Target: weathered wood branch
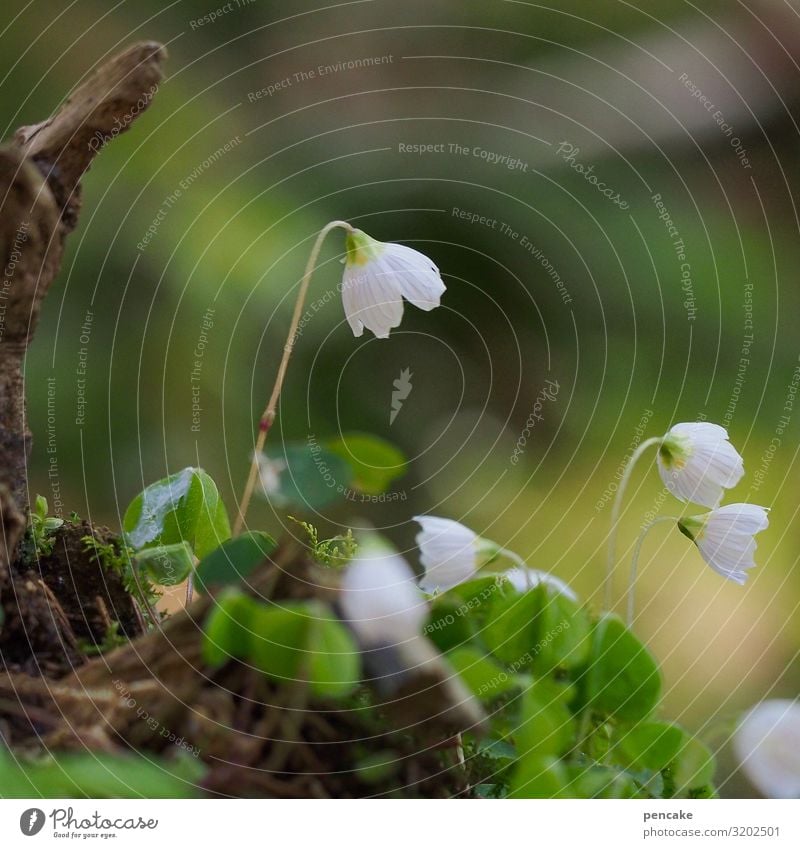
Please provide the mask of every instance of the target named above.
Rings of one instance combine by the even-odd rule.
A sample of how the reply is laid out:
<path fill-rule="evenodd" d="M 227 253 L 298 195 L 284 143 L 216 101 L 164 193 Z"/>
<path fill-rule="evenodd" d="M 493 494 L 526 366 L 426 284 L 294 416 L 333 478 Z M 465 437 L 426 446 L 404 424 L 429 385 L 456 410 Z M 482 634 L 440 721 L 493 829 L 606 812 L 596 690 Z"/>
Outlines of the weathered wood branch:
<path fill-rule="evenodd" d="M 64 239 L 77 225 L 81 194 L 81 178 L 105 144 L 129 128 L 150 103 L 161 79 L 166 50 L 156 42 L 138 43 L 101 66 L 79 86 L 52 117 L 39 124 L 18 129 L 12 143 L 0 152 L 0 260 L 3 269 L 0 281 L 0 484 L 5 484 L 18 511 L 25 514 L 28 506 L 26 468 L 31 446 L 31 435 L 26 424 L 22 363 L 38 322 L 42 302 L 60 269 Z M 0 588 L 2 584 L 2 567 L 0 563 Z"/>

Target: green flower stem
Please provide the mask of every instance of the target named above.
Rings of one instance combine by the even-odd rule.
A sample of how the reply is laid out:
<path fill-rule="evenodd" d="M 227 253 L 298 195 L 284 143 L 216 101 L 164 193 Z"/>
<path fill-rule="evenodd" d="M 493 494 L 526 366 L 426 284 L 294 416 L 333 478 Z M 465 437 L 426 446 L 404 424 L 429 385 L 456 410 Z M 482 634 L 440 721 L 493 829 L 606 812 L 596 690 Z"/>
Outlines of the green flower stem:
<path fill-rule="evenodd" d="M 268 402 L 259 422 L 259 431 L 246 485 L 239 504 L 233 530 L 233 537 L 241 533 L 258 476 L 258 458 L 263 451 L 268 432 L 275 418 L 277 406 L 294 344 L 310 282 L 318 260 L 322 245 L 327 235 L 333 230 L 340 228 L 352 233 L 354 228 L 345 221 L 336 220 L 328 223 L 318 234 L 309 256 L 299 290 L 286 342 L 274 385 Z"/>
<path fill-rule="evenodd" d="M 526 563 L 523 558 L 514 552 L 504 548 L 500 548 L 496 555 L 505 557 L 511 561 L 524 572 L 526 583 L 526 588 L 532 588 L 532 584 L 530 574 Z"/>
<path fill-rule="evenodd" d="M 613 573 L 616 563 L 616 545 L 621 508 L 625 491 L 629 482 L 635 464 L 648 449 L 662 442 L 662 437 L 653 437 L 642 442 L 634 452 L 624 470 L 612 509 L 611 524 L 608 541 L 607 563 L 604 590 L 604 609 L 610 612 L 613 604 Z"/>
<path fill-rule="evenodd" d="M 663 516 L 653 520 L 644 527 L 637 540 L 634 549 L 632 557 L 630 574 L 627 592 L 627 624 L 630 629 L 633 623 L 634 613 L 635 591 L 635 583 L 637 578 L 638 560 L 643 543 L 650 530 L 657 524 L 669 521 L 677 524 L 678 518 L 670 516 Z"/>

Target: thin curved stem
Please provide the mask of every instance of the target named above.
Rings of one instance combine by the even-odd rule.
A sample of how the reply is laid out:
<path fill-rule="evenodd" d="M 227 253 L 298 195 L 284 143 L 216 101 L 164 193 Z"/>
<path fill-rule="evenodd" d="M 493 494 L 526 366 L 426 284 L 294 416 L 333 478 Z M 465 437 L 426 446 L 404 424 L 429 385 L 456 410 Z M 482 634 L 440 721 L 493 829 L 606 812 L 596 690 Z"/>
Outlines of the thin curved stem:
<path fill-rule="evenodd" d="M 635 591 L 635 585 L 637 577 L 638 561 L 642 546 L 645 539 L 650 530 L 657 524 L 669 521 L 677 524 L 679 518 L 670 516 L 663 516 L 653 520 L 644 527 L 637 540 L 633 552 L 627 594 L 627 621 L 628 627 L 632 627 L 634 615 Z"/>
<path fill-rule="evenodd" d="M 294 344 L 310 282 L 318 260 L 322 245 L 326 237 L 333 229 L 340 228 L 352 233 L 353 227 L 345 221 L 335 220 L 327 224 L 318 234 L 309 256 L 299 290 L 289 330 L 273 388 L 268 402 L 260 419 L 258 435 L 246 485 L 239 504 L 233 530 L 234 537 L 241 532 L 258 476 L 258 459 L 263 450 L 269 430 L 275 418 L 277 406 Z"/>
<path fill-rule="evenodd" d="M 526 580 L 526 588 L 528 589 L 532 588 L 532 583 L 527 565 L 527 564 L 521 556 L 512 551 L 505 548 L 499 548 L 497 551 L 497 556 L 503 556 L 512 561 L 516 566 L 522 570 Z"/>
<path fill-rule="evenodd" d="M 613 602 L 613 573 L 616 563 L 616 545 L 621 508 L 625 491 L 629 482 L 634 466 L 645 452 L 651 447 L 661 443 L 662 437 L 652 437 L 641 443 L 632 455 L 624 470 L 612 509 L 610 530 L 608 540 L 608 547 L 606 571 L 604 587 L 604 609 L 610 612 Z"/>

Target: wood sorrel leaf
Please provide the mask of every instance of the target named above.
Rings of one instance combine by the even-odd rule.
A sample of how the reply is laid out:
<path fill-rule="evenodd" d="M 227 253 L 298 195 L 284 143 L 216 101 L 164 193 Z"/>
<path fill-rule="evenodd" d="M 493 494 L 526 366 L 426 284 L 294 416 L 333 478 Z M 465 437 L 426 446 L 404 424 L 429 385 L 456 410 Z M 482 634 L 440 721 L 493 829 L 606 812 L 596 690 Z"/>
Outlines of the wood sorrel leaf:
<path fill-rule="evenodd" d="M 191 547 L 186 541 L 169 545 L 159 545 L 141 550 L 134 557 L 136 564 L 150 581 L 159 585 L 170 586 L 178 585 L 186 580 L 191 573 L 194 563 Z"/>
<path fill-rule="evenodd" d="M 568 687 L 548 679 L 534 681 L 523 694 L 519 720 L 513 734 L 516 747 L 521 755 L 538 757 L 547 756 L 560 756 L 566 753 L 574 741 L 575 723 L 567 706 L 570 692 Z"/>
<path fill-rule="evenodd" d="M 310 662 L 308 666 L 308 675 L 311 691 L 321 697 L 342 697 L 353 691 L 360 679 L 361 664 L 359 650 L 354 637 L 348 628 L 322 604 L 315 603 L 317 617 L 312 626 L 310 637 Z"/>
<path fill-rule="evenodd" d="M 537 589 L 520 595 L 514 592 L 503 595 L 498 592 L 491 600 L 486 621 L 482 633 L 485 642 L 493 655 L 515 670 L 525 670 L 532 662 L 540 631 L 540 617 L 543 595 Z"/>
<path fill-rule="evenodd" d="M 490 701 L 518 687 L 515 676 L 490 658 L 474 647 L 467 646 L 454 649 L 447 654 L 448 659 L 468 688 L 474 695 L 483 701 Z"/>
<path fill-rule="evenodd" d="M 220 666 L 233 658 L 244 658 L 248 656 L 250 648 L 251 622 L 256 605 L 255 601 L 237 589 L 228 589 L 216 599 L 216 603 L 204 624 L 203 655 L 206 662 L 212 666 Z"/>
<path fill-rule="evenodd" d="M 275 476 L 271 490 L 261 488 L 261 492 L 278 508 L 294 507 L 312 511 L 319 509 L 334 501 L 343 499 L 352 495 L 353 470 L 347 461 L 310 438 L 309 443 L 288 443 L 268 453 L 268 459 L 277 468 L 281 469 Z"/>
<path fill-rule="evenodd" d="M 188 541 L 198 558 L 203 557 L 231 536 L 227 513 L 214 482 L 206 472 L 199 468 L 187 468 L 149 486 L 132 501 L 125 513 L 123 525 L 126 542 L 137 550 L 154 545 L 165 545 Z"/>
<path fill-rule="evenodd" d="M 195 584 L 198 590 L 207 592 L 214 587 L 221 587 L 235 584 L 243 580 L 274 551 L 277 545 L 273 538 L 264 532 L 250 531 L 228 540 L 205 557 L 198 565 L 196 571 Z"/>
<path fill-rule="evenodd" d="M 686 732 L 677 725 L 659 721 L 652 721 L 635 725 L 632 727 L 622 726 L 617 731 L 613 753 L 622 763 L 636 770 L 648 769 L 654 771 L 660 771 L 668 767 L 676 758 L 687 738 Z"/>
<path fill-rule="evenodd" d="M 691 797 L 700 790 L 705 790 L 711 783 L 715 769 L 715 758 L 707 746 L 695 738 L 687 737 L 677 754 L 672 771 L 673 791 L 675 797 Z"/>
<path fill-rule="evenodd" d="M 606 614 L 598 621 L 593 632 L 591 657 L 586 679 L 588 699 L 591 709 L 622 721 L 635 722 L 646 718 L 650 715 L 658 702 L 661 691 L 661 677 L 657 664 L 646 648 L 616 615 Z"/>
<path fill-rule="evenodd" d="M 363 493 L 371 495 L 379 495 L 387 491 L 395 479 L 405 474 L 407 465 L 406 457 L 399 449 L 389 442 L 376 436 L 364 433 L 352 432 L 345 434 L 339 438 L 325 443 L 325 447 L 348 463 L 354 473 L 353 486 Z"/>

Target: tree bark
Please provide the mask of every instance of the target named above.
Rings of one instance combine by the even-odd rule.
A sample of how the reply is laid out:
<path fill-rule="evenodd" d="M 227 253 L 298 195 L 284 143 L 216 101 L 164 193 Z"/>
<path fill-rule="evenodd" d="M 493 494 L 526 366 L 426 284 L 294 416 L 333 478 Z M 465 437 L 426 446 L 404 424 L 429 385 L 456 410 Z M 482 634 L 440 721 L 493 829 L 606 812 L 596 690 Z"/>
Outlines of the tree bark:
<path fill-rule="evenodd" d="M 26 473 L 32 438 L 26 422 L 22 368 L 25 355 L 37 326 L 42 302 L 59 271 L 66 237 L 76 227 L 81 204 L 81 179 L 97 154 L 110 141 L 129 128 L 150 103 L 158 88 L 167 51 L 155 41 L 135 44 L 100 67 L 79 86 L 54 115 L 40 124 L 18 128 L 12 143 L 0 151 L 0 261 L 3 267 L 0 282 L 0 481 L 19 513 L 26 515 L 28 507 Z M 17 542 L 9 535 L 0 549 L 0 588 L 2 584 L 3 558 L 8 560 Z"/>

